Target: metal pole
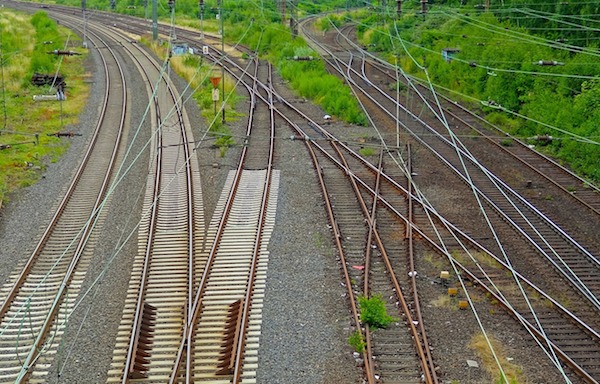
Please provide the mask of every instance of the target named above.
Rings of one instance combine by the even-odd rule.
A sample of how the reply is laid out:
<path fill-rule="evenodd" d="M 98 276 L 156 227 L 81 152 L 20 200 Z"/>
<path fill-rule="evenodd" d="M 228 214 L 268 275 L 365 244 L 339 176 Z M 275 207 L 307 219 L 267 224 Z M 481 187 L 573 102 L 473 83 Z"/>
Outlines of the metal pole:
<path fill-rule="evenodd" d="M 83 28 L 83 47 L 86 48 L 87 48 L 87 36 L 86 32 L 87 28 L 86 9 L 86 0 L 82 0 L 81 4 L 82 6 L 82 15 L 84 23 Z"/>
<path fill-rule="evenodd" d="M 155 42 L 158 38 L 158 31 L 157 10 L 157 0 L 152 0 L 152 33 L 153 39 Z"/>
<path fill-rule="evenodd" d="M 225 93 L 224 60 L 225 55 L 224 48 L 224 35 L 223 12 L 223 0 L 219 0 L 219 15 L 221 34 L 221 52 L 222 56 L 221 67 L 222 91 L 223 104 L 222 109 L 222 125 L 225 125 L 226 121 L 225 114 Z"/>
<path fill-rule="evenodd" d="M 202 39 L 204 38 L 203 27 L 203 22 L 204 4 L 204 0 L 199 0 L 200 14 L 200 38 Z"/>
<path fill-rule="evenodd" d="M 399 151 L 399 146 L 400 142 L 399 137 L 399 92 L 400 88 L 399 83 L 398 59 L 398 58 L 397 54 L 395 57 L 396 83 L 397 81 L 396 88 L 396 141 L 396 146 Z"/>

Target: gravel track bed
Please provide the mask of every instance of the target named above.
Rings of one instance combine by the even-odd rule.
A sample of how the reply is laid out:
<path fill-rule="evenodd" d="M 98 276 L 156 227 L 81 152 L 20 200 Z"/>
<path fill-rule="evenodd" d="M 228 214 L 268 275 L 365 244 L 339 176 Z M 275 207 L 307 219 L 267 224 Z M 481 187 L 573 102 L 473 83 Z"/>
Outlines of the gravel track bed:
<path fill-rule="evenodd" d="M 264 306 L 258 377 L 258 383 L 362 383 L 360 368 L 355 367 L 350 348 L 345 342 L 349 334 L 350 315 L 340 282 L 340 271 L 322 203 L 321 193 L 303 142 L 287 140 L 293 132 L 280 122 L 277 129 L 276 166 L 282 172 L 275 229 L 269 246 L 270 256 Z M 95 294 L 89 296 L 72 318 L 48 380 L 59 383 L 105 383 L 128 283 L 132 259 L 137 249 L 137 231 L 111 265 Z M 90 98 L 79 125 L 68 129 L 85 134 L 80 138 L 73 138 L 68 152 L 56 163 L 49 163 L 39 183 L 15 193 L 0 212 L 0 276 L 5 283 L 16 264 L 28 257 L 54 211 L 85 150 L 98 113 L 103 81 L 90 60 L 87 64 L 94 77 Z M 446 292 L 435 280 L 441 269 L 450 269 L 441 258 L 426 259 L 428 252 L 421 245 L 416 266 L 425 320 L 442 382 L 458 379 L 462 383 L 493 382 L 493 378 L 480 367 L 467 370 L 466 359 L 482 361 L 468 345 L 471 338 L 479 329 L 471 311 L 457 311 L 452 305 L 437 305 L 436 300 Z M 122 235 L 132 232 L 141 214 L 141 196 L 146 180 L 148 159 L 146 154 L 138 162 L 124 181 L 117 189 L 106 214 L 105 222 L 94 251 L 90 275 L 85 279 L 84 290 L 88 288 L 114 251 Z M 489 303 L 485 296 L 476 294 L 476 307 L 486 328 L 503 346 L 505 355 L 522 368 L 524 378 L 530 383 L 561 382 L 556 371 L 534 345 L 530 336 L 501 310 Z M 206 222 L 210 220 L 228 171 L 234 169 L 241 147 L 231 148 L 223 158 L 212 144 L 212 139 L 198 142 L 196 153 L 200 164 Z M 419 173 L 426 176 L 421 185 L 439 204 L 439 208 L 458 217 L 469 214 L 460 207 L 472 207 L 472 200 L 458 187 L 445 181 L 429 155 L 420 151 L 415 162 Z M 328 128 L 335 134 L 351 141 L 374 133 L 370 129 L 333 122 Z M 196 141 L 202 137 L 206 125 L 193 101 L 186 104 Z M 132 129 L 136 128 L 147 102 L 145 97 L 132 97 Z M 129 95 L 145 95 L 145 87 L 136 74 L 129 72 L 132 88 Z M 318 121 L 326 112 L 308 102 L 296 104 Z M 236 140 L 240 143 L 245 129 L 245 119 L 228 123 Z M 141 137 L 133 145 L 136 150 L 148 139 L 149 130 L 146 124 Z M 276 89 L 286 97 L 295 97 L 276 79 Z M 246 114 L 247 103 L 240 103 L 238 110 Z M 480 221 L 471 218 L 471 225 L 476 226 Z M 182 90 L 185 83 L 176 81 Z"/>
<path fill-rule="evenodd" d="M 355 367 L 350 348 L 345 342 L 349 333 L 349 315 L 339 282 L 339 268 L 331 247 L 330 235 L 314 173 L 303 143 L 278 139 L 276 167 L 283 172 L 276 226 L 270 245 L 270 258 L 263 316 L 263 332 L 259 354 L 258 381 L 265 383 L 361 383 L 359 368 Z M 148 156 L 145 152 L 118 187 L 106 211 L 104 225 L 98 233 L 89 273 L 85 280 L 82 292 L 91 287 L 101 271 L 106 268 L 106 274 L 72 315 L 60 348 L 46 381 L 60 383 L 104 383 L 110 365 L 118 326 L 120 321 L 133 258 L 137 250 L 137 223 L 140 219 L 143 190 L 146 180 Z M 69 129 L 85 134 L 81 139 L 74 139 L 68 151 L 59 161 L 48 165 L 40 182 L 15 194 L 0 212 L 0 276 L 5 282 L 17 262 L 28 257 L 53 213 L 85 150 L 89 131 L 94 127 L 103 91 L 101 74 L 94 70 L 94 53 L 87 66 L 94 75 L 90 99 L 78 125 Z M 223 158 L 211 139 L 200 141 L 207 126 L 193 100 L 185 104 L 193 126 L 201 172 L 206 222 L 210 220 L 228 171 L 235 168 L 241 147 L 232 147 Z M 127 71 L 131 101 L 131 128 L 136 130 L 148 99 L 131 95 L 146 95 L 145 86 L 136 71 Z M 237 142 L 241 142 L 246 126 L 245 118 L 228 123 Z M 145 123 L 140 137 L 132 145 L 135 154 L 149 138 L 149 124 Z M 107 268 L 107 263 L 124 237 L 132 233 L 131 237 Z M 277 136 L 289 137 L 291 131 L 281 126 Z M 247 103 L 240 103 L 237 110 L 246 114 Z M 184 89 L 184 81 L 176 80 L 177 87 Z M 315 107 L 315 117 L 324 113 Z M 132 132 L 126 139 L 131 142 Z"/>
<path fill-rule="evenodd" d="M 480 331 L 472 311 L 458 311 L 455 305 L 440 304 L 440 298 L 445 295 L 446 290 L 437 284 L 440 270 L 451 270 L 447 261 L 436 256 L 431 257 L 432 252 L 422 250 L 417 254 L 416 267 L 420 277 L 419 291 L 422 302 L 424 321 L 430 335 L 429 340 L 434 352 L 434 358 L 439 367 L 440 379 L 444 382 L 455 380 L 474 383 L 492 382 L 496 379 L 484 372 L 481 359 L 469 345 L 470 339 Z M 497 249 L 491 236 L 481 229 L 486 227 L 482 215 L 472 215 L 477 204 L 469 189 L 446 169 L 429 151 L 422 148 L 405 134 L 401 134 L 401 147 L 410 140 L 413 151 L 413 165 L 417 184 L 439 212 L 468 233 L 472 234 L 493 251 Z M 529 335 L 500 308 L 491 305 L 482 293 L 472 289 L 477 299 L 475 307 L 487 332 L 500 341 L 506 357 L 511 357 L 511 362 L 521 367 L 524 380 L 535 383 L 547 383 L 564 381 Z M 329 128 L 335 136 L 344 138 L 357 150 L 361 147 L 358 142 L 377 142 L 378 133 L 373 128 L 357 128 L 350 130 L 333 125 Z M 510 240 L 508 247 L 513 254 L 524 255 L 531 253 L 530 247 L 524 245 L 521 239 L 515 236 L 513 231 L 503 224 L 499 234 Z M 378 111 L 371 115 L 390 142 L 395 142 L 395 128 L 386 114 Z M 559 285 L 565 285 L 556 279 L 548 279 L 546 272 L 539 272 L 536 277 L 543 289 L 549 288 L 555 292 L 560 292 Z M 515 261 L 517 269 L 535 270 L 525 256 Z M 482 368 L 468 369 L 466 359 L 478 361 Z M 330 46 L 336 44 L 331 33 L 324 38 Z M 577 377 L 569 377 L 574 382 L 581 382 Z M 377 160 L 374 155 L 372 162 Z"/>

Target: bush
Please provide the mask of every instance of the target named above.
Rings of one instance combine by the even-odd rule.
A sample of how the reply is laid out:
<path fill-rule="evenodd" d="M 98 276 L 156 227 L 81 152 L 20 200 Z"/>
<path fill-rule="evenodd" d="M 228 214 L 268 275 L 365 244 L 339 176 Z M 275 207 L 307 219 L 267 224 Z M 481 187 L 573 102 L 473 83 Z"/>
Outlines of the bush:
<path fill-rule="evenodd" d="M 376 295 L 369 298 L 362 296 L 358 296 L 359 305 L 361 313 L 360 318 L 362 322 L 367 324 L 372 327 L 379 328 L 386 328 L 391 323 L 398 320 L 387 314 L 387 310 L 385 305 L 385 301 L 382 299 L 382 295 Z"/>
<path fill-rule="evenodd" d="M 365 349 L 365 342 L 361 331 L 357 330 L 349 336 L 348 340 L 348 344 L 353 347 L 355 351 L 359 353 L 363 353 Z"/>

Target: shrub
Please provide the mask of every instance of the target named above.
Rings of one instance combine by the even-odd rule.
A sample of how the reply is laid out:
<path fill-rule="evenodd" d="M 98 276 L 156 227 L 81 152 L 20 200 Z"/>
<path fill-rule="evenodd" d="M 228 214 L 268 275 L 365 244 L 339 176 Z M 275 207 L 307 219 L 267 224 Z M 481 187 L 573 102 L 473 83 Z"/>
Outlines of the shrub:
<path fill-rule="evenodd" d="M 365 348 L 365 343 L 361 330 L 357 330 L 351 334 L 348 339 L 348 344 L 353 347 L 356 352 L 360 353 L 364 352 Z"/>
<path fill-rule="evenodd" d="M 362 322 L 367 324 L 372 327 L 379 328 L 386 328 L 391 323 L 398 320 L 387 314 L 385 303 L 381 295 L 376 295 L 369 298 L 360 295 L 358 298 L 361 314 L 360 318 Z"/>

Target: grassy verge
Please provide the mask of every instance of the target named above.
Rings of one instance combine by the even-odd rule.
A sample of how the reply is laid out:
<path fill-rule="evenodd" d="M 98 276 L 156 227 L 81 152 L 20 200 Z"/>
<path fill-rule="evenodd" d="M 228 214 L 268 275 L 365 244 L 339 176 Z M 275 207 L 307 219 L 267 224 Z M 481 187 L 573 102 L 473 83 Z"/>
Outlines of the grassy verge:
<path fill-rule="evenodd" d="M 33 16 L 21 14 L 4 9 L 0 17 L 1 46 L 2 50 L 1 63 L 3 89 L 0 95 L 0 116 L 2 120 L 0 129 L 0 166 L 0 201 L 7 201 L 9 194 L 20 188 L 33 184 L 40 176 L 46 165 L 57 160 L 68 147 L 68 139 L 50 136 L 60 131 L 68 131 L 70 125 L 76 124 L 87 99 L 89 87 L 84 81 L 88 75 L 84 72 L 83 63 L 87 55 L 85 51 L 74 48 L 80 45 L 78 39 L 65 28 L 60 27 L 44 13 L 37 13 Z M 30 78 L 36 72 L 52 75 L 57 72 L 64 77 L 67 84 L 65 91 L 67 99 L 63 102 L 51 101 L 37 102 L 33 101 L 33 95 L 53 94 L 57 91 L 49 86 L 38 87 L 31 84 Z M 62 56 L 50 55 L 46 52 L 64 48 L 81 52 L 82 56 Z"/>
<path fill-rule="evenodd" d="M 171 57 L 169 63 L 172 69 L 189 84 L 194 98 L 203 116 L 208 121 L 208 134 L 214 138 L 214 146 L 220 148 L 223 156 L 228 147 L 234 145 L 235 141 L 227 125 L 223 125 L 219 109 L 222 102 L 217 102 L 217 115 L 215 115 L 214 103 L 212 99 L 213 86 L 210 80 L 211 77 L 221 77 L 221 71 L 211 62 L 205 62 L 202 56 L 186 54 L 184 55 Z M 243 98 L 234 91 L 235 85 L 234 80 L 226 74 L 224 80 L 226 105 L 225 107 L 226 121 L 236 120 L 241 115 L 234 109 Z M 168 53 L 168 46 L 165 42 L 153 41 L 148 37 L 142 37 L 142 42 L 147 45 L 159 57 L 164 59 Z M 222 91 L 221 85 L 218 91 Z"/>
<path fill-rule="evenodd" d="M 293 38 L 287 25 L 288 20 L 284 23 L 276 3 L 272 1 L 227 0 L 222 2 L 224 7 L 223 16 L 226 41 L 230 44 L 242 44 L 260 53 L 273 63 L 280 72 L 282 76 L 301 97 L 309 99 L 322 107 L 326 113 L 346 122 L 365 126 L 368 121 L 350 91 L 341 80 L 327 72 L 324 63 L 320 60 L 298 62 L 289 59 L 295 56 L 309 56 L 318 57 L 301 38 Z M 200 28 L 200 12 L 198 2 L 190 0 L 178 0 L 175 9 L 175 24 L 196 29 Z M 363 5 L 359 0 L 325 0 L 318 4 L 298 3 L 299 17 L 311 13 L 330 10 L 334 7 L 354 6 Z M 207 32 L 215 32 L 219 31 L 217 19 L 219 9 L 217 0 L 206 0 L 203 15 L 202 29 Z M 150 17 L 152 10 L 143 3 L 129 2 L 116 2 L 115 12 L 146 18 Z M 107 10 L 107 3 L 99 0 L 87 0 L 88 9 L 98 9 Z M 171 20 L 168 7 L 159 7 L 158 11 L 159 19 L 168 24 Z M 55 0 L 56 4 L 63 4 L 79 7 L 81 3 L 77 0 Z"/>
<path fill-rule="evenodd" d="M 265 2 L 262 9 L 255 3 L 240 1 L 228 1 L 224 10 L 225 38 L 229 44 L 242 44 L 255 51 L 274 64 L 282 77 L 289 82 L 290 87 L 301 97 L 308 99 L 319 105 L 329 114 L 340 120 L 359 125 L 367 125 L 366 117 L 351 93 L 350 89 L 337 77 L 328 73 L 323 61 L 319 59 L 319 55 L 310 48 L 302 38 L 292 36 L 288 27 L 283 25 L 279 14 L 272 4 Z M 208 31 L 217 31 L 218 27 L 215 17 L 217 10 L 213 8 L 207 8 L 206 17 L 203 22 L 203 30 Z M 199 29 L 200 22 L 188 14 L 177 15 L 177 23 Z M 311 57 L 315 60 L 293 60 L 297 57 L 305 58 Z"/>

